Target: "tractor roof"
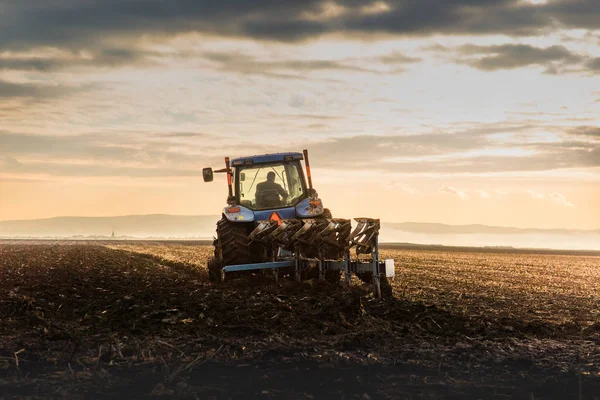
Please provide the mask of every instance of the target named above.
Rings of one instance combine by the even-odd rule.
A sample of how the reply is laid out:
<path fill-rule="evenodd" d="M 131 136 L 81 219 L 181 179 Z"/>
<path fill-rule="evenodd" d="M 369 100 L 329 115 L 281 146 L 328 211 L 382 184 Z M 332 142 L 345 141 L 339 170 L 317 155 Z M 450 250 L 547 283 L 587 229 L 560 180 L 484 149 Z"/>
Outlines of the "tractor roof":
<path fill-rule="evenodd" d="M 231 165 L 234 166 L 246 164 L 254 164 L 269 163 L 281 161 L 292 160 L 303 160 L 303 154 L 298 152 L 287 152 L 285 153 L 277 153 L 260 155 L 256 155 L 236 158 L 231 160 Z"/>

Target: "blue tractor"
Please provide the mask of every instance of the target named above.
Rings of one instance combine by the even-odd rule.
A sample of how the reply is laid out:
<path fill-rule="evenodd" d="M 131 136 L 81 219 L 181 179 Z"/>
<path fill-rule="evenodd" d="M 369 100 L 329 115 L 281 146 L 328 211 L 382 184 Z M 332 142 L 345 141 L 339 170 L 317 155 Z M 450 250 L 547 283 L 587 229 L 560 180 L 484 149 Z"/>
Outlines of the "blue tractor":
<path fill-rule="evenodd" d="M 301 153 L 295 152 L 257 155 L 232 159 L 225 157 L 225 168 L 214 170 L 210 167 L 202 169 L 204 182 L 212 182 L 216 173 L 225 173 L 227 180 L 228 190 L 227 205 L 223 208 L 221 218 L 217 223 L 216 236 L 213 242 L 214 254 L 208 265 L 210 281 L 220 282 L 233 275 L 271 271 L 277 280 L 282 273 L 293 275 L 298 281 L 305 277 L 318 276 L 320 280 L 338 280 L 343 276 L 349 285 L 352 272 L 364 281 L 373 283 L 376 293 L 381 296 L 381 281 L 387 289 L 387 277 L 393 276 L 393 260 L 378 261 L 378 243 L 379 219 L 357 218 L 358 226 L 352 232 L 350 219 L 333 218 L 331 213 L 324 205 L 313 186 L 307 149 Z M 351 259 L 350 250 L 356 248 L 356 260 Z M 370 256 L 369 260 L 359 260 L 361 254 Z M 300 162 L 305 162 L 305 173 Z"/>

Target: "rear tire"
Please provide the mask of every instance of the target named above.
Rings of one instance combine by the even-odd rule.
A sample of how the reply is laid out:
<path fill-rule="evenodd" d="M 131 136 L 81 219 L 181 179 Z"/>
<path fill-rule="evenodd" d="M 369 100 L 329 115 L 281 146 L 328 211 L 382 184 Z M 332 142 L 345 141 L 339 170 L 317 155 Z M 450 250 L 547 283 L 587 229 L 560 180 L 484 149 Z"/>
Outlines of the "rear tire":
<path fill-rule="evenodd" d="M 255 246 L 250 245 L 249 235 L 252 227 L 250 223 L 233 222 L 228 220 L 223 216 L 217 223 L 217 238 L 213 241 L 214 251 L 214 256 L 210 259 L 208 264 L 209 280 L 213 282 L 222 282 L 221 269 L 227 265 L 243 264 L 252 263 L 259 255 Z"/>
<path fill-rule="evenodd" d="M 217 222 L 217 245 L 215 248 L 215 258 L 220 259 L 224 265 L 230 265 L 252 263 L 252 255 L 251 248 L 248 237 L 249 233 L 249 226 L 245 223 L 241 223 L 231 222 L 224 217 Z"/>

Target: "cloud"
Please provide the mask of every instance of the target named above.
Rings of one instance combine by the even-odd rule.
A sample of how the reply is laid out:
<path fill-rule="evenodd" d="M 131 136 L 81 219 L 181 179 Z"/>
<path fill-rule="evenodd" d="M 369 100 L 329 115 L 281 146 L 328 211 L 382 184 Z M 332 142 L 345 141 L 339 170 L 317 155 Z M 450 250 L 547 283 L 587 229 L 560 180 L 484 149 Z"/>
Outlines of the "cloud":
<path fill-rule="evenodd" d="M 13 170 L 17 168 L 19 168 L 23 165 L 19 161 L 12 157 L 8 156 L 2 156 L 4 157 L 0 157 L 0 166 L 4 169 L 9 170 L 9 169 Z"/>
<path fill-rule="evenodd" d="M 556 1 L 549 1 L 548 4 L 540 9 L 541 12 L 555 19 L 556 22 L 562 26 L 574 29 L 587 29 L 594 30 L 598 28 L 598 23 L 600 15 L 600 4 L 595 0 L 560 0 Z"/>
<path fill-rule="evenodd" d="M 378 57 L 378 60 L 385 64 L 393 64 L 391 65 L 399 64 L 403 64 L 416 63 L 421 61 L 421 58 L 407 56 L 400 52 L 393 52 L 386 55 Z"/>
<path fill-rule="evenodd" d="M 464 131 L 457 133 L 447 133 L 443 132 L 403 135 L 364 135 L 333 138 L 314 145 L 314 153 L 324 158 L 328 158 L 335 162 L 344 161 L 354 162 L 364 158 L 365 154 L 378 153 L 380 160 L 387 157 L 392 158 L 441 154 L 472 149 L 481 148 L 491 143 L 485 134 L 475 131 Z M 337 161 L 337 153 L 341 156 Z"/>
<path fill-rule="evenodd" d="M 40 84 L 36 83 L 20 83 L 12 82 L 0 79 L 0 99 L 5 98 L 27 98 L 39 100 L 47 98 L 54 98 L 63 96 L 82 90 L 72 87 L 67 87 L 63 85 Z"/>
<path fill-rule="evenodd" d="M 558 204 L 570 207 L 574 207 L 574 205 L 567 200 L 565 196 L 559 193 L 554 192 L 546 194 L 532 190 L 527 191 L 531 196 L 533 198 L 539 200 L 549 199 Z"/>
<path fill-rule="evenodd" d="M 381 72 L 364 66 L 364 60 L 264 60 L 248 54 L 231 52 L 151 51 L 144 48 L 144 43 L 159 44 L 178 35 L 198 34 L 204 37 L 223 37 L 259 41 L 276 41 L 296 44 L 328 34 L 363 39 L 372 35 L 395 35 L 401 37 L 429 37 L 433 35 L 477 35 L 500 34 L 512 36 L 529 36 L 559 29 L 561 23 L 573 27 L 587 27 L 592 19 L 600 21 L 600 6 L 592 0 L 558 0 L 542 4 L 530 4 L 516 0 L 453 0 L 442 2 L 435 0 L 397 0 L 358 2 L 354 0 L 321 0 L 265 2 L 190 0 L 107 0 L 100 2 L 83 2 L 75 0 L 62 0 L 57 7 L 41 2 L 4 4 L 0 27 L 0 69 L 50 72 L 71 68 L 113 68 L 132 65 L 150 65 L 172 58 L 202 59 L 216 64 L 219 70 L 244 74 L 299 79 L 308 71 L 345 71 L 371 73 Z M 535 65 L 544 67 L 547 73 L 561 73 L 566 67 L 579 65 L 591 72 L 600 71 L 600 61 L 577 55 L 562 46 L 540 48 L 529 45 L 506 44 L 493 46 L 464 46 L 459 49 L 460 57 L 469 56 L 458 61 L 486 71 L 518 68 Z M 397 51 L 375 58 L 383 65 L 396 67 L 387 73 L 403 72 L 402 65 L 419 62 L 420 58 L 407 55 Z M 427 51 L 448 51 L 442 45 L 433 45 Z M 44 56 L 48 49 L 55 49 Z"/>
<path fill-rule="evenodd" d="M 565 196 L 559 193 L 550 193 L 549 196 L 551 199 L 559 204 L 561 204 L 570 207 L 574 207 L 574 204 L 570 203 L 565 197 Z"/>
<path fill-rule="evenodd" d="M 450 0 L 442 2 L 435 0 L 397 0 L 362 2 L 354 0 L 308 0 L 299 2 L 295 0 L 265 1 L 226 0 L 217 2 L 206 0 L 155 0 L 151 1 L 113 0 L 94 2 L 75 0 L 63 0 L 58 3 L 38 1 L 30 2 L 4 2 L 0 27 L 0 47 L 23 48 L 39 46 L 80 47 L 103 41 L 108 42 L 117 38 L 152 36 L 170 36 L 192 32 L 249 39 L 273 40 L 293 42 L 314 38 L 330 33 L 363 36 L 367 34 L 384 34 L 402 36 L 427 36 L 435 34 L 468 35 L 484 34 L 525 35 L 539 34 L 560 27 L 595 29 L 600 16 L 600 7 L 596 0 L 556 0 L 541 4 L 531 4 L 515 0 Z"/>
<path fill-rule="evenodd" d="M 596 126 L 582 126 L 574 128 L 569 132 L 573 135 L 596 138 L 600 138 L 600 127 Z"/>
<path fill-rule="evenodd" d="M 386 189 L 394 189 L 399 190 L 410 195 L 415 195 L 419 193 L 419 191 L 415 188 L 411 187 L 399 182 L 393 181 L 390 182 L 390 183 L 386 185 Z"/>
<path fill-rule="evenodd" d="M 541 200 L 546 198 L 545 194 L 538 192 L 537 192 L 533 190 L 529 190 L 527 191 L 531 196 L 532 198 Z"/>
<path fill-rule="evenodd" d="M 85 164 L 66 162 L 17 162 L 3 165 L 2 172 L 8 173 L 25 174 L 59 177 L 135 177 L 145 178 L 160 177 L 196 177 L 201 175 L 200 169 L 186 168 L 180 168 L 168 166 L 151 164 L 132 166 L 128 165 L 108 164 Z"/>
<path fill-rule="evenodd" d="M 541 129 L 564 134 L 566 138 L 572 133 L 572 129 L 547 124 L 539 125 L 533 122 L 529 125 L 521 124 L 459 124 L 460 130 L 455 128 L 453 133 L 427 133 L 407 135 L 367 135 L 338 137 L 326 140 L 316 140 L 305 145 L 313 149 L 312 153 L 324 167 L 336 169 L 360 169 L 367 168 L 380 171 L 417 174 L 438 173 L 486 173 L 540 171 L 549 171 L 568 168 L 600 167 L 600 144 L 594 141 L 576 140 L 565 140 L 554 142 L 540 142 L 536 133 Z M 365 154 L 377 154 L 377 158 L 366 158 Z"/>
<path fill-rule="evenodd" d="M 462 200 L 466 200 L 469 198 L 466 192 L 466 191 L 461 190 L 451 186 L 444 186 L 438 190 L 440 191 L 440 192 L 454 195 L 462 199 Z"/>
<path fill-rule="evenodd" d="M 506 44 L 502 45 L 484 46 L 468 45 L 462 46 L 458 51 L 464 56 L 473 56 L 459 61 L 467 64 L 484 71 L 493 71 L 507 69 L 513 69 L 531 66 L 539 66 L 544 67 L 547 73 L 555 73 L 559 70 L 567 66 L 580 63 L 584 57 L 571 53 L 566 47 L 557 45 L 543 48 L 522 44 Z"/>
<path fill-rule="evenodd" d="M 120 168 L 146 166 L 162 167 L 175 169 L 194 166 L 201 160 L 218 160 L 210 152 L 210 144 L 214 144 L 218 138 L 205 134 L 193 134 L 187 137 L 185 132 L 175 132 L 170 135 L 163 133 L 158 134 L 123 132 L 116 134 L 106 133 L 79 135 L 45 135 L 0 131 L 0 152 L 22 160 L 19 165 L 12 164 L 13 172 L 26 172 L 45 164 L 58 174 L 65 172 L 72 173 L 71 169 L 76 169 L 75 164 L 85 162 L 88 167 L 82 167 L 81 172 L 88 171 L 93 174 L 94 166 L 103 171 L 116 170 Z M 61 168 L 61 164 L 71 164 L 74 166 Z M 188 139 L 184 144 L 175 140 Z M 31 162 L 23 160 L 36 160 Z"/>
<path fill-rule="evenodd" d="M 282 78 L 294 78 L 296 79 L 305 78 L 307 72 L 324 71 L 346 71 L 372 73 L 379 73 L 378 71 L 359 66 L 350 65 L 341 61 L 327 60 L 308 60 L 302 59 L 280 60 L 260 60 L 250 55 L 238 52 L 206 52 L 201 55 L 206 60 L 216 63 L 218 68 L 222 71 L 231 72 L 247 75 L 259 75 Z"/>
<path fill-rule="evenodd" d="M 44 49 L 38 49 L 34 52 L 22 53 L 0 52 L 0 70 L 51 72 L 66 70 L 97 69 L 102 68 L 116 68 L 130 66 L 149 66 L 172 60 L 179 61 L 189 59 L 204 61 L 213 64 L 218 70 L 248 75 L 258 75 L 283 78 L 303 78 L 307 72 L 324 71 L 344 71 L 374 73 L 379 73 L 379 71 L 351 64 L 357 60 L 345 60 L 277 59 L 273 60 L 263 59 L 238 51 L 167 51 L 161 52 L 135 48 L 102 47 L 97 49 L 75 51 L 64 49 L 44 52 Z"/>
<path fill-rule="evenodd" d="M 8 52 L 4 53 L 0 53 L 0 70 L 17 70 L 26 71 L 49 72 L 75 68 L 114 68 L 123 66 L 138 65 L 148 65 L 152 64 L 151 57 L 161 55 L 158 53 L 140 49 L 128 48 L 107 47 L 98 49 L 75 52 L 66 50 L 46 52 L 39 50 L 34 53 L 16 54 Z"/>
<path fill-rule="evenodd" d="M 598 57 L 588 61 L 586 65 L 591 71 L 600 72 L 600 57 Z"/>
<path fill-rule="evenodd" d="M 485 199 L 489 199 L 491 197 L 489 193 L 483 190 L 479 190 L 478 192 L 481 198 Z"/>
<path fill-rule="evenodd" d="M 537 143 L 519 123 L 500 126 L 492 124 L 460 124 L 461 130 L 455 128 L 453 133 L 430 133 L 394 135 L 367 135 L 339 137 L 329 139 L 301 137 L 293 147 L 311 149 L 311 158 L 322 168 L 337 170 L 362 170 L 409 174 L 471 174 L 534 171 L 547 171 L 579 167 L 600 167 L 600 143 L 576 139 L 550 143 Z M 291 145 L 274 143 L 258 144 L 247 139 L 193 131 L 145 132 L 126 131 L 82 134 L 37 134 L 0 131 L 0 153 L 17 159 L 31 170 L 35 163 L 58 164 L 88 164 L 94 166 L 108 165 L 126 168 L 145 168 L 150 164 L 174 172 L 196 168 L 201 164 L 222 164 L 222 142 L 232 143 L 227 152 L 231 155 L 288 151 Z M 337 120 L 325 115 L 309 115 L 299 114 L 300 118 L 317 123 Z M 414 194 L 413 188 L 398 183 L 397 188 L 408 194 Z M 68 168 L 52 168 L 57 173 L 74 173 Z M 572 134 L 571 128 L 561 128 L 568 134 Z M 27 170 L 14 167 L 14 173 Z M 335 129 L 322 126 L 314 129 Z M 98 170 L 111 172 L 107 167 Z M 578 131 L 590 132 L 582 127 Z M 495 136 L 502 132 L 500 139 Z M 493 192 L 485 191 L 489 196 Z"/>

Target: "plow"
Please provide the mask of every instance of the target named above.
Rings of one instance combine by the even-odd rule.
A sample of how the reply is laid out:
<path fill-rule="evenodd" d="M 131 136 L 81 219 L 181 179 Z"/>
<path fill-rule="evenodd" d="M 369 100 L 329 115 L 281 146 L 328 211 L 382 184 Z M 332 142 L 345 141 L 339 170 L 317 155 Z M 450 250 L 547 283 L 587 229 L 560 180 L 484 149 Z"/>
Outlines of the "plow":
<path fill-rule="evenodd" d="M 364 283 L 372 285 L 374 295 L 379 298 L 392 290 L 387 280 L 394 277 L 394 259 L 379 260 L 379 240 L 380 220 L 375 218 L 354 218 L 356 225 L 352 228 L 352 219 L 334 218 L 329 209 L 323 207 L 323 203 L 313 186 L 307 149 L 301 153 L 279 153 L 230 159 L 225 156 L 225 168 L 213 171 L 210 167 L 203 169 L 204 182 L 212 182 L 215 173 L 226 173 L 228 188 L 227 206 L 223 208 L 221 218 L 217 223 L 217 235 L 213 241 L 214 255 L 208 262 L 209 278 L 214 282 L 221 282 L 245 275 L 271 276 L 276 281 L 286 276 L 297 281 L 312 279 L 320 281 L 339 282 L 350 287 L 353 275 Z M 300 160 L 305 161 L 307 183 Z"/>

